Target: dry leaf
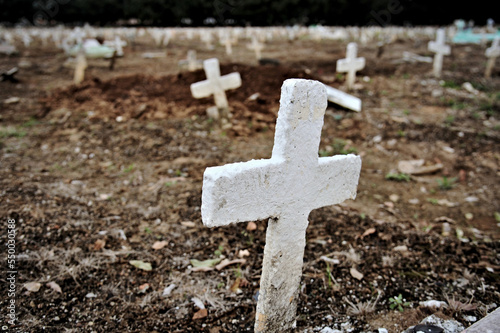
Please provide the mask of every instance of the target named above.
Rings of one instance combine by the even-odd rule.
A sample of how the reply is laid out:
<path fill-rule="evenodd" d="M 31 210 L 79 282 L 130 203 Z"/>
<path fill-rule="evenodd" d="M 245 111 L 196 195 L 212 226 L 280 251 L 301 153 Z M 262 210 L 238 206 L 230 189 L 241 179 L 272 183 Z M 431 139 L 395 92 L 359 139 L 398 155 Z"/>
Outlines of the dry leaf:
<path fill-rule="evenodd" d="M 232 260 L 224 259 L 221 263 L 215 266 L 216 269 L 219 270 L 220 270 L 229 265 L 236 264 L 242 264 L 246 263 L 246 260 L 244 259 L 236 259 Z"/>
<path fill-rule="evenodd" d="M 24 285 L 24 286 L 28 291 L 33 292 L 38 292 L 41 286 L 41 283 L 35 282 L 29 282 L 25 284 Z"/>
<path fill-rule="evenodd" d="M 152 270 L 152 265 L 149 263 L 138 260 L 132 260 L 128 262 L 135 267 L 141 269 L 141 270 L 150 271 Z"/>
<path fill-rule="evenodd" d="M 155 242 L 152 246 L 153 249 L 158 250 L 164 248 L 167 244 L 168 246 L 168 242 L 166 241 L 159 241 Z"/>
<path fill-rule="evenodd" d="M 200 310 L 196 312 L 193 316 L 192 320 L 202 319 L 203 318 L 207 317 L 208 314 L 207 309 L 200 309 Z"/>
<path fill-rule="evenodd" d="M 195 227 L 196 225 L 197 224 L 191 221 L 184 221 L 179 223 L 182 223 L 180 224 L 186 227 Z"/>
<path fill-rule="evenodd" d="M 350 270 L 350 274 L 355 278 L 359 280 L 362 280 L 364 276 L 363 274 L 358 271 L 358 270 L 353 267 Z"/>
<path fill-rule="evenodd" d="M 94 243 L 93 249 L 94 251 L 98 251 L 104 248 L 105 244 L 106 244 L 105 240 L 99 239 Z"/>
<path fill-rule="evenodd" d="M 365 231 L 360 237 L 362 239 L 367 236 L 376 232 L 376 229 L 374 228 L 370 228 L 366 230 Z"/>
<path fill-rule="evenodd" d="M 150 287 L 149 283 L 145 283 L 141 285 L 137 288 L 139 288 L 139 292 L 142 293 L 146 292 L 149 288 Z"/>
<path fill-rule="evenodd" d="M 47 287 L 49 287 L 55 291 L 55 292 L 62 293 L 62 289 L 61 288 L 56 282 L 52 281 L 46 284 Z"/>
<path fill-rule="evenodd" d="M 213 266 L 214 266 L 222 260 L 218 258 L 216 259 L 210 259 L 202 261 L 200 261 L 196 259 L 190 259 L 190 263 L 191 263 L 193 267 L 192 270 L 195 271 L 208 271 L 213 270 Z"/>
<path fill-rule="evenodd" d="M 239 277 L 238 276 L 232 285 L 231 285 L 230 289 L 231 291 L 236 293 L 238 290 L 240 286 L 241 278 Z"/>

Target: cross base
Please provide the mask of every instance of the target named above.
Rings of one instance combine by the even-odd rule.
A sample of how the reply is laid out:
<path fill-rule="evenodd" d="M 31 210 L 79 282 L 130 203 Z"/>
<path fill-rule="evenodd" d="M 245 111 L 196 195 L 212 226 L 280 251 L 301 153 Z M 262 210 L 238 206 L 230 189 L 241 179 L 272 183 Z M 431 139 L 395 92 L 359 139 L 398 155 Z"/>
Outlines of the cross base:
<path fill-rule="evenodd" d="M 269 219 L 266 235 L 266 243 L 264 251 L 264 260 L 261 281 L 259 299 L 256 312 L 255 333 L 289 332 L 295 327 L 297 304 L 301 278 L 305 245 L 305 234 L 308 223 L 307 214 L 300 214 L 297 220 L 297 214 L 289 214 L 276 219 Z"/>
<path fill-rule="evenodd" d="M 206 109 L 207 116 L 217 121 L 221 129 L 228 129 L 232 127 L 230 120 L 232 117 L 232 115 L 229 108 L 218 108 L 217 106 L 213 106 Z"/>

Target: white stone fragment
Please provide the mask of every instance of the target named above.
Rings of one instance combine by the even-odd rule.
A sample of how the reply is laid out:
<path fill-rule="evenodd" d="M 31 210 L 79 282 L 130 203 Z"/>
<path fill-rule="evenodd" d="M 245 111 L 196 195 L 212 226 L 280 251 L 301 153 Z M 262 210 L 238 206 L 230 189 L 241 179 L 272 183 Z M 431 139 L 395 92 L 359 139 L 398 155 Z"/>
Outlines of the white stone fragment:
<path fill-rule="evenodd" d="M 438 308 L 445 307 L 447 306 L 446 302 L 434 300 L 427 300 L 429 301 L 425 301 L 419 302 L 419 305 L 428 308 Z"/>
<path fill-rule="evenodd" d="M 361 99 L 329 86 L 325 85 L 327 96 L 328 101 L 337 104 L 346 108 L 357 112 L 361 111 L 362 104 Z"/>

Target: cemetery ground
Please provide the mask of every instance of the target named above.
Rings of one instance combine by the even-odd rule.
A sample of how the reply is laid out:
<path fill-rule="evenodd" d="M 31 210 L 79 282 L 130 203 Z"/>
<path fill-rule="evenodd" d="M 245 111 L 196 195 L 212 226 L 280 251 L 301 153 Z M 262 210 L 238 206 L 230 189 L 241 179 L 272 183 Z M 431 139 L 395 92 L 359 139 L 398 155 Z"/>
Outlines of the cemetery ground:
<path fill-rule="evenodd" d="M 280 60 L 281 64 L 260 66 L 241 40 L 228 57 L 222 45 L 208 51 L 194 40 L 171 40 L 164 58 L 142 59 L 142 52 L 158 50 L 151 39 L 126 47 L 124 57 L 117 60 L 113 71 L 105 60 L 90 60 L 83 83 L 72 85 L 73 69 L 64 65 L 65 55 L 40 45 L 21 50 L 20 55 L 0 58 L 2 71 L 18 65 L 17 83 L 0 82 L 0 98 L 3 102 L 0 118 L 1 178 L 1 219 L 17 218 L 16 250 L 19 255 L 16 296 L 20 330 L 55 332 L 229 332 L 252 331 L 265 241 L 266 220 L 209 229 L 202 225 L 200 211 L 203 173 L 206 167 L 270 157 L 281 86 L 286 77 L 314 78 L 342 90 L 345 77 L 335 73 L 335 61 L 344 57 L 347 42 L 301 39 L 293 41 L 277 40 L 265 45 L 263 56 Z M 353 94 L 364 101 L 360 114 L 330 104 L 326 112 L 319 155 L 358 153 L 363 161 L 357 198 L 339 205 L 318 209 L 310 214 L 297 319 L 298 332 L 312 332 L 326 326 L 351 332 L 403 331 L 432 313 L 459 321 L 466 327 L 500 305 L 500 258 L 498 252 L 500 213 L 500 69 L 494 69 L 490 80 L 484 79 L 485 47 L 477 45 L 452 45 L 452 55 L 444 58 L 442 79 L 433 78 L 431 63 L 395 63 L 405 50 L 430 56 L 426 41 L 396 41 L 381 48 L 374 43 L 359 46 L 358 55 L 366 58 L 367 65 L 358 75 Z M 222 74 L 239 71 L 243 86 L 227 93 L 232 113 L 232 128 L 222 129 L 204 113 L 214 98 L 192 99 L 189 84 L 205 79 L 203 71 L 180 71 L 176 64 L 195 48 L 199 59 L 220 58 Z M 398 170 L 399 161 L 420 160 L 433 171 L 409 175 Z M 448 307 L 430 308 L 419 303 L 428 300 L 444 301 Z M 6 288 L 1 288 L 1 318 L 6 318 Z M 468 81 L 474 87 L 468 91 L 461 86 Z M 1 234 L 3 244 L 8 233 Z"/>

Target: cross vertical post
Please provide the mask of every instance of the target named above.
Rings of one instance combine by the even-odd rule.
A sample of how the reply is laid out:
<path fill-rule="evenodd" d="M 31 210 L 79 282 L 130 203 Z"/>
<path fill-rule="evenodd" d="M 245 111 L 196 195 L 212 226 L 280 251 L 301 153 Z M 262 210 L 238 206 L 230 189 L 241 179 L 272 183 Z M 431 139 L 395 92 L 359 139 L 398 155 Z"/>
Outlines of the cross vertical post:
<path fill-rule="evenodd" d="M 318 152 L 324 115 L 327 103 L 325 87 L 320 82 L 300 79 L 289 79 L 283 83 L 275 135 L 275 142 L 270 159 L 254 160 L 242 163 L 234 163 L 216 167 L 207 168 L 204 174 L 201 211 L 203 223 L 209 227 L 221 226 L 239 222 L 251 221 L 269 218 L 259 296 L 256 312 L 255 333 L 286 332 L 294 328 L 302 269 L 306 230 L 309 222 L 307 218 L 313 209 L 340 203 L 348 198 L 355 198 L 361 165 L 361 157 L 353 155 L 344 155 L 318 158 Z"/>
<path fill-rule="evenodd" d="M 488 59 L 485 72 L 485 76 L 486 78 L 490 78 L 496 59 L 496 58 L 500 56 L 500 45 L 499 47 L 500 38 L 496 37 L 493 42 L 490 48 L 486 49 L 486 50 L 485 54 Z"/>

